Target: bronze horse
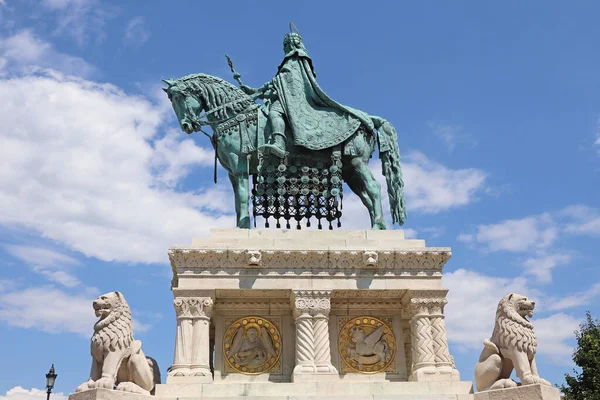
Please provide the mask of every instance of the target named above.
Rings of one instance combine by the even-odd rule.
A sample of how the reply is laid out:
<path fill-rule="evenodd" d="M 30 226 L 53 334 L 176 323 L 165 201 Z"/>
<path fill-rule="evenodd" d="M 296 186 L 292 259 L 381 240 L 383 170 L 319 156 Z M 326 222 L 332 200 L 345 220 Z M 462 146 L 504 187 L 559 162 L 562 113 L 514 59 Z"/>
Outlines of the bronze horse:
<path fill-rule="evenodd" d="M 203 125 L 209 125 L 214 133 L 211 138 L 219 162 L 228 171 L 235 197 L 235 205 L 238 228 L 250 228 L 250 223 L 248 203 L 250 198 L 248 176 L 258 172 L 258 147 L 267 140 L 259 122 L 260 106 L 252 98 L 230 83 L 219 78 L 205 74 L 193 74 L 174 80 L 164 80 L 168 87 L 162 89 L 167 93 L 176 114 L 182 130 L 188 134 L 200 131 Z M 386 229 L 383 215 L 381 199 L 381 186 L 369 168 L 368 163 L 378 143 L 383 175 L 386 179 L 393 223 L 403 224 L 406 214 L 400 158 L 396 131 L 388 121 L 376 116 L 369 116 L 377 131 L 377 136 L 361 125 L 349 139 L 340 144 L 343 164 L 342 177 L 352 191 L 357 194 L 369 212 L 372 229 Z M 345 151 L 346 146 L 351 146 L 353 151 Z"/>

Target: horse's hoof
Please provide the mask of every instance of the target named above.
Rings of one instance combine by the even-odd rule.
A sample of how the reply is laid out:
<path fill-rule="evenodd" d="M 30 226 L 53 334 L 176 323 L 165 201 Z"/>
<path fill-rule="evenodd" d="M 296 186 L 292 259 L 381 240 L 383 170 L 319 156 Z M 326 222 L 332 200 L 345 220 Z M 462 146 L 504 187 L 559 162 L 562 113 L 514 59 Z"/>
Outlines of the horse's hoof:
<path fill-rule="evenodd" d="M 249 217 L 246 217 L 244 218 L 238 222 L 237 227 L 237 228 L 244 229 L 249 229 L 251 228 L 250 219 Z"/>
<path fill-rule="evenodd" d="M 385 223 L 376 223 L 372 225 L 372 230 L 386 230 L 386 226 Z"/>

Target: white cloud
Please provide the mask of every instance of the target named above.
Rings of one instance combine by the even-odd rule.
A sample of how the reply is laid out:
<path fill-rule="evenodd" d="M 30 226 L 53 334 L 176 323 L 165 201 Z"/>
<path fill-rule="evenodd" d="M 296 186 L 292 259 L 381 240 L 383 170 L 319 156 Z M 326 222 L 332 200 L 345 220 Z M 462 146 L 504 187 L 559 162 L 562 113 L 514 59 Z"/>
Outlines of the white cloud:
<path fill-rule="evenodd" d="M 29 264 L 39 264 L 47 266 L 66 264 L 80 264 L 79 261 L 71 257 L 56 251 L 49 249 L 35 246 L 15 245 L 3 245 L 4 249 L 10 254 Z"/>
<path fill-rule="evenodd" d="M 9 325 L 24 328 L 33 328 L 50 333 L 76 333 L 86 337 L 91 336 L 96 318 L 91 304 L 95 297 L 89 296 L 71 295 L 61 290 L 51 287 L 33 287 L 22 290 L 0 294 L 0 319 Z"/>
<path fill-rule="evenodd" d="M 420 232 L 423 232 L 424 236 L 428 237 L 429 238 L 437 238 L 441 236 L 445 233 L 446 228 L 443 226 L 430 226 L 428 227 L 424 227 L 419 229 Z"/>
<path fill-rule="evenodd" d="M 92 307 L 93 300 L 98 297 L 99 291 L 95 288 L 89 287 L 76 294 L 70 293 L 52 286 L 33 287 L 17 290 L 15 284 L 7 285 L 8 292 L 0 290 L 0 320 L 11 326 L 30 329 L 35 329 L 49 333 L 74 333 L 88 338 L 92 335 L 94 325 L 97 320 Z M 148 332 L 153 325 L 141 322 L 136 317 L 132 318 L 134 334 Z M 132 309 L 132 314 L 145 316 L 152 315 L 148 312 L 138 312 Z"/>
<path fill-rule="evenodd" d="M 505 220 L 494 224 L 480 225 L 470 232 L 464 232 L 457 235 L 457 240 L 472 246 L 477 245 L 485 252 L 504 251 L 528 254 L 527 258 L 522 262 L 526 274 L 534 276 L 542 283 L 552 282 L 552 271 L 555 267 L 570 263 L 575 252 L 554 247 L 559 235 L 584 235 L 591 236 L 600 235 L 600 209 L 579 204 L 575 204 L 564 208 L 558 211 L 547 212 L 518 219 Z"/>
<path fill-rule="evenodd" d="M 574 333 L 577 329 L 582 321 L 563 313 L 558 313 L 545 318 L 537 319 L 533 320 L 535 333 L 538 340 L 538 354 L 542 354 L 548 357 L 551 362 L 556 365 L 572 365 L 572 355 L 574 348 L 568 341 L 572 342 L 575 337 Z"/>
<path fill-rule="evenodd" d="M 458 143 L 468 143 L 472 146 L 477 143 L 467 134 L 463 131 L 463 125 L 455 125 L 447 124 L 435 121 L 431 121 L 426 124 L 432 131 L 435 136 L 446 144 L 448 150 L 452 151 Z"/>
<path fill-rule="evenodd" d="M 4 248 L 8 253 L 21 260 L 32 267 L 33 271 L 45 277 L 49 280 L 67 287 L 74 287 L 79 285 L 80 281 L 69 272 L 70 267 L 81 264 L 78 260 L 53 250 L 34 246 L 12 245 L 5 245 Z"/>
<path fill-rule="evenodd" d="M 523 252 L 533 249 L 545 249 L 554 243 L 557 237 L 558 229 L 549 214 L 543 214 L 541 215 L 528 217 L 520 219 L 506 220 L 496 224 L 482 225 L 478 225 L 476 234 L 462 234 L 458 236 L 457 240 L 468 243 L 476 243 L 491 251 L 500 251 Z"/>
<path fill-rule="evenodd" d="M 5 292 L 6 292 L 13 289 L 16 285 L 16 282 L 10 280 L 4 279 L 0 279 L 0 293 Z"/>
<path fill-rule="evenodd" d="M 409 216 L 408 223 L 413 212 L 418 213 L 437 213 L 467 205 L 476 200 L 478 195 L 485 189 L 486 174 L 481 170 L 475 168 L 454 170 L 433 161 L 420 152 L 411 152 L 406 156 L 402 158 L 402 167 L 405 184 L 405 195 Z M 364 229 L 370 227 L 369 216 L 366 209 L 357 196 L 352 193 L 348 187 L 344 185 L 344 193 L 342 225 L 346 229 Z M 374 161 L 369 164 L 373 174 L 380 184 L 384 216 L 390 229 L 391 223 L 386 181 L 382 174 L 381 163 L 378 161 Z"/>
<path fill-rule="evenodd" d="M 600 296 L 600 283 L 593 284 L 593 286 L 586 290 L 575 294 L 564 297 L 560 297 L 548 300 L 548 309 L 554 311 L 558 311 L 590 304 L 596 297 Z"/>
<path fill-rule="evenodd" d="M 212 166 L 214 161 L 214 151 L 206 148 L 196 146 L 191 138 L 185 138 L 180 130 L 170 129 L 163 138 L 154 141 L 154 153 L 150 164 L 155 168 L 157 175 L 157 179 L 169 187 L 172 187 L 179 182 L 181 178 L 187 175 L 190 171 L 192 167 L 203 166 Z"/>
<path fill-rule="evenodd" d="M 586 235 L 600 235 L 600 212 L 598 209 L 589 207 L 584 205 L 573 205 L 561 210 L 560 214 L 567 219 L 565 230 L 568 233 Z"/>
<path fill-rule="evenodd" d="M 33 388 L 29 390 L 25 389 L 20 386 L 16 386 L 9 390 L 8 390 L 4 396 L 0 395 L 0 400 L 45 400 L 47 396 L 46 390 L 44 390 Z M 52 400 L 66 400 L 69 398 L 62 392 L 52 392 Z"/>
<path fill-rule="evenodd" d="M 541 292 L 529 286 L 527 281 L 524 277 L 506 278 L 489 276 L 462 269 L 453 272 L 444 274 L 443 281 L 445 286 L 449 289 L 448 302 L 445 311 L 449 340 L 462 350 L 473 351 L 481 351 L 483 344 L 483 340 L 490 337 L 494 328 L 496 311 L 498 303 L 506 294 L 515 293 L 527 296 L 538 302 L 541 298 L 544 303 L 548 303 Z M 560 365 L 571 365 L 570 358 L 572 347 L 566 342 L 574 338 L 573 333 L 579 322 L 574 318 L 559 312 L 544 318 L 534 317 L 532 321 L 538 338 L 538 353 L 549 357 L 553 363 Z"/>
<path fill-rule="evenodd" d="M 535 276 L 541 283 L 548 283 L 552 281 L 552 271 L 556 266 L 567 264 L 571 261 L 572 257 L 570 254 L 542 254 L 538 256 L 528 258 L 522 263 L 526 270 L 525 274 Z"/>
<path fill-rule="evenodd" d="M 467 205 L 473 202 L 485 187 L 486 174 L 482 170 L 474 168 L 453 170 L 431 160 L 422 153 L 418 152 L 412 152 L 405 156 L 402 166 L 405 179 L 405 186 L 407 201 L 407 207 L 412 211 L 427 213 L 436 213 Z"/>
<path fill-rule="evenodd" d="M 57 17 L 57 27 L 54 33 L 66 33 L 71 36 L 79 45 L 83 45 L 89 40 L 91 36 L 95 37 L 97 42 L 101 41 L 105 38 L 104 27 L 107 19 L 112 16 L 106 7 L 102 7 L 103 4 L 95 0 L 43 0 L 42 5 L 48 9 L 55 12 Z"/>
<path fill-rule="evenodd" d="M 597 123 L 596 139 L 594 143 L 594 145 L 600 146 L 600 118 Z"/>
<path fill-rule="evenodd" d="M 24 30 L 14 35 L 7 37 L 0 37 L 0 75 L 10 73 L 27 73 L 43 69 L 53 69 L 68 74 L 72 74 L 85 77 L 93 74 L 95 68 L 79 57 L 75 57 L 59 52 L 51 44 L 40 39 L 30 30 Z"/>
<path fill-rule="evenodd" d="M 409 228 L 405 229 L 404 230 L 405 239 L 414 239 L 418 238 L 418 233 L 416 230 Z"/>
<path fill-rule="evenodd" d="M 72 274 L 64 270 L 58 270 L 51 268 L 43 266 L 38 266 L 33 267 L 34 272 L 38 273 L 48 279 L 49 281 L 57 283 L 66 287 L 74 287 L 78 286 L 81 282 Z"/>
<path fill-rule="evenodd" d="M 150 33 L 148 29 L 145 24 L 144 17 L 139 16 L 130 20 L 127 24 L 125 31 L 125 43 L 129 45 L 134 47 L 138 47 L 147 41 L 150 37 Z"/>
<path fill-rule="evenodd" d="M 166 246 L 173 244 L 188 243 L 190 238 L 205 235 L 210 227 L 234 226 L 233 217 L 213 210 L 233 210 L 233 200 L 225 195 L 206 197 L 201 193 L 179 192 L 158 185 L 162 180 L 172 183 L 182 177 L 188 164 L 194 164 L 196 155 L 202 158 L 197 163 L 205 166 L 207 150 L 199 148 L 188 140 L 184 159 L 166 158 L 173 149 L 182 149 L 173 138 L 157 139 L 158 129 L 163 117 L 161 109 L 143 98 L 127 95 L 114 86 L 54 74 L 50 76 L 32 76 L 0 81 L 0 91 L 5 99 L 0 110 L 0 157 L 4 165 L 0 173 L 0 224 L 24 226 L 81 253 L 107 261 L 166 262 Z M 156 177 L 157 161 L 162 172 Z M 173 172 L 175 167 L 179 168 L 179 173 Z"/>
<path fill-rule="evenodd" d="M 442 279 L 445 286 L 449 289 L 447 306 L 445 312 L 449 339 L 465 349 L 480 349 L 484 339 L 490 336 L 493 329 L 495 315 L 498 303 L 506 294 L 517 293 L 533 297 L 540 293 L 529 287 L 526 279 L 521 277 L 515 278 L 505 278 L 488 276 L 464 269 L 460 269 L 453 272 L 445 273 Z"/>

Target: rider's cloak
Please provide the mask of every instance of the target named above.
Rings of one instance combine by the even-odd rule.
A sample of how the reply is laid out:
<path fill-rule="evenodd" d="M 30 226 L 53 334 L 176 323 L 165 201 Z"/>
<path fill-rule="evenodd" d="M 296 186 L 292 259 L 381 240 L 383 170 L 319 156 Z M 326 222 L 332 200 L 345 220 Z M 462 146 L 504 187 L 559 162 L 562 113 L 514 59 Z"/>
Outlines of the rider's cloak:
<path fill-rule="evenodd" d="M 288 126 L 291 129 L 295 145 L 302 146 L 312 150 L 320 150 L 334 146 L 346 140 L 357 130 L 361 123 L 373 132 L 374 126 L 367 114 L 339 103 L 330 98 L 320 87 L 316 81 L 311 59 L 303 49 L 299 48 L 288 53 L 279 67 L 278 72 L 272 82 L 279 100 L 287 118 Z"/>

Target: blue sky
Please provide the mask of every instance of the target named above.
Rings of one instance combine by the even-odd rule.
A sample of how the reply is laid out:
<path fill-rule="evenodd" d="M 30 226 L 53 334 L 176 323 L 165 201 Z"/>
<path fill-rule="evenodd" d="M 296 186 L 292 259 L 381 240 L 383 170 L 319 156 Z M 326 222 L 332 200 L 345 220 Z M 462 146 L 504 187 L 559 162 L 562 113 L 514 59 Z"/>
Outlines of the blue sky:
<path fill-rule="evenodd" d="M 233 226 L 233 199 L 222 168 L 219 185 L 212 185 L 212 150 L 203 135 L 188 136 L 181 132 L 160 86 L 160 80 L 203 71 L 232 81 L 224 55 L 229 53 L 246 84 L 257 86 L 272 78 L 282 57 L 282 38 L 293 19 L 312 57 L 320 86 L 337 101 L 389 119 L 398 130 L 406 181 L 408 216 L 406 235 L 426 239 L 428 246 L 451 246 L 454 254 L 445 269 L 444 284 L 450 291 L 446 314 L 451 350 L 464 380 L 470 380 L 484 339 L 491 334 L 496 304 L 508 292 L 530 295 L 538 304 L 534 322 L 538 336 L 539 370 L 546 379 L 559 384 L 572 367 L 573 332 L 589 310 L 599 317 L 600 274 L 597 270 L 600 229 L 600 143 L 599 6 L 596 2 L 519 1 L 489 2 L 307 2 L 295 1 L 133 2 L 70 0 L 0 0 L 0 301 L 0 400 L 40 397 L 46 371 L 54 362 L 59 375 L 55 391 L 66 395 L 87 378 L 90 363 L 89 344 L 94 319 L 91 302 L 99 293 L 122 290 L 132 308 L 138 337 L 164 373 L 172 361 L 175 328 L 166 247 L 206 235 L 209 228 Z M 366 228 L 369 220 L 357 199 L 348 194 L 346 228 Z"/>

